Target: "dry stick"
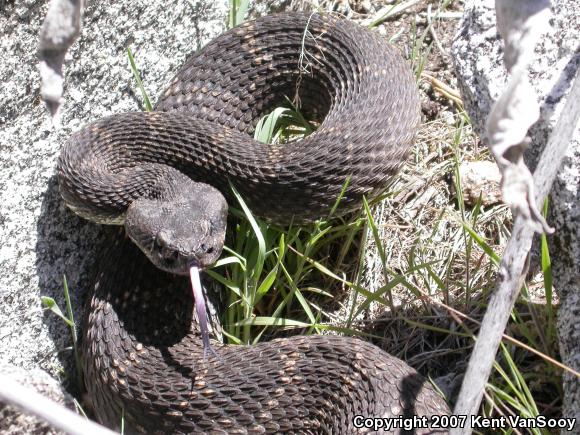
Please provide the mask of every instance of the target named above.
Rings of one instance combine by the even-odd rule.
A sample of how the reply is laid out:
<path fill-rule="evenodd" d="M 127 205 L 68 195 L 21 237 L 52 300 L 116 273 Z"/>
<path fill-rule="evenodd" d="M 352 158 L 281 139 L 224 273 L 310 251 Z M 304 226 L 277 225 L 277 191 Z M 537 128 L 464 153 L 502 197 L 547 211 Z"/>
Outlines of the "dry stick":
<path fill-rule="evenodd" d="M 363 21 L 362 24 L 366 26 L 374 27 L 380 24 L 388 19 L 391 19 L 398 15 L 404 13 L 408 9 L 414 6 L 420 2 L 420 0 L 409 0 L 405 2 L 386 6 L 381 9 L 372 17 Z"/>
<path fill-rule="evenodd" d="M 463 109 L 463 103 L 460 93 L 443 82 L 439 80 L 430 73 L 423 71 L 421 74 L 421 78 L 424 78 L 429 81 L 432 88 L 446 98 L 456 104 L 458 108 Z"/>
<path fill-rule="evenodd" d="M 478 411 L 486 383 L 489 377 L 504 330 L 524 279 L 524 268 L 534 232 L 518 215 L 515 221 L 512 234 L 501 262 L 499 274 L 500 282 L 490 300 L 468 367 L 454 411 L 454 415 L 476 415 Z M 536 192 L 536 203 L 541 204 L 549 192 L 580 117 L 580 80 L 577 73 L 560 117 L 551 134 L 534 173 L 534 180 Z M 452 429 L 451 435 L 469 434 L 473 431 L 469 424 L 469 427 Z"/>
<path fill-rule="evenodd" d="M 65 407 L 49 399 L 29 388 L 24 387 L 10 378 L 6 375 L 0 374 L 0 401 L 13 405 L 21 409 L 25 413 L 34 415 L 47 422 L 53 427 L 72 435 L 116 435 L 114 432 L 77 414 Z"/>
<path fill-rule="evenodd" d="M 448 58 L 447 54 L 440 41 L 436 33 L 432 20 L 433 16 L 431 12 L 431 6 L 429 3 L 427 11 L 427 18 L 428 28 L 430 32 L 434 42 L 440 53 L 442 58 L 446 62 L 448 62 Z M 439 19 L 438 14 L 436 14 L 434 18 Z"/>

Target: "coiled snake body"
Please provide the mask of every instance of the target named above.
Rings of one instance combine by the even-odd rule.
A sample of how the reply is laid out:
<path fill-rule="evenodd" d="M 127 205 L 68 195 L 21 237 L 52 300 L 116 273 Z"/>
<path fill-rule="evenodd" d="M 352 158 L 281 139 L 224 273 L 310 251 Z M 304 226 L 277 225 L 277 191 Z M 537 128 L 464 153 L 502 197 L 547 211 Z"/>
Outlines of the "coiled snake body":
<path fill-rule="evenodd" d="M 309 221 L 327 214 L 349 178 L 341 209 L 346 211 L 360 204 L 362 195 L 371 196 L 382 189 L 403 161 L 414 137 L 419 120 L 418 97 L 412 74 L 397 52 L 377 35 L 343 19 L 296 13 L 264 17 L 244 24 L 221 35 L 188 60 L 159 101 L 154 112 L 120 114 L 92 123 L 71 137 L 63 149 L 57 170 L 62 198 L 75 212 L 96 222 L 123 224 L 132 242 L 119 237 L 103 257 L 82 338 L 87 387 L 99 421 L 117 428 L 123 415 L 129 432 L 164 433 L 358 433 L 352 419 L 357 415 L 383 417 L 442 414 L 449 412 L 443 400 L 412 368 L 370 344 L 354 338 L 325 336 L 283 338 L 254 346 L 213 346 L 219 357 L 204 358 L 197 324 L 192 321 L 192 299 L 186 282 L 167 272 L 185 274 L 189 265 L 207 266 L 217 259 L 223 246 L 227 205 L 216 188 L 228 198 L 231 182 L 257 215 L 281 224 Z M 249 137 L 258 119 L 288 97 L 296 99 L 307 117 L 323 120 L 320 128 L 306 139 L 281 146 L 263 145 Z M 167 273 L 151 267 L 150 260 Z"/>

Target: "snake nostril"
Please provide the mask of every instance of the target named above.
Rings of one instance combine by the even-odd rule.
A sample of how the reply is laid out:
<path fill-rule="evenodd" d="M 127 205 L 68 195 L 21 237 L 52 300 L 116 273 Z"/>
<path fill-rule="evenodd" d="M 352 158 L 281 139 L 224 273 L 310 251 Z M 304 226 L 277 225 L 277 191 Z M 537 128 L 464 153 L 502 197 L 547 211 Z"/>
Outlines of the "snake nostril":
<path fill-rule="evenodd" d="M 209 254 L 211 254 L 212 253 L 214 249 L 212 245 L 208 246 L 204 243 L 203 242 L 200 246 L 202 252 Z"/>
<path fill-rule="evenodd" d="M 176 261 L 178 257 L 178 252 L 172 249 L 165 247 L 164 246 L 161 250 L 161 255 L 164 260 L 171 263 Z"/>

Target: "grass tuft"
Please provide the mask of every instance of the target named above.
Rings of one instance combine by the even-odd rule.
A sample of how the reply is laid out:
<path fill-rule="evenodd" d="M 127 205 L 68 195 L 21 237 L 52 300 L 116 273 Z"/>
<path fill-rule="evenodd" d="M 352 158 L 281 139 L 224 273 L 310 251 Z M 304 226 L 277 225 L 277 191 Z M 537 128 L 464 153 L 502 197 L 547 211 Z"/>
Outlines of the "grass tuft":
<path fill-rule="evenodd" d="M 42 296 L 40 297 L 42 305 L 48 310 L 52 312 L 60 318 L 66 323 L 70 330 L 72 345 L 72 349 L 74 356 L 76 372 L 76 378 L 75 380 L 77 391 L 83 391 L 83 369 L 78 346 L 78 334 L 74 318 L 68 285 L 66 277 L 63 274 L 63 293 L 65 298 L 66 310 L 67 314 L 66 317 L 54 299 L 48 296 Z M 77 409 L 81 406 L 77 404 Z"/>

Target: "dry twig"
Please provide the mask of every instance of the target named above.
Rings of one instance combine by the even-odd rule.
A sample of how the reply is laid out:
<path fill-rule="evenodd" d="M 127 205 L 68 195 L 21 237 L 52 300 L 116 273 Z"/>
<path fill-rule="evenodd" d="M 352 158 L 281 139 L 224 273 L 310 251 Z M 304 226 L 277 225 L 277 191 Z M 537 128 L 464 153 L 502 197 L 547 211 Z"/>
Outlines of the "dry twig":
<path fill-rule="evenodd" d="M 84 418 L 65 407 L 47 398 L 33 390 L 27 388 L 12 380 L 6 375 L 0 374 L 0 400 L 8 404 L 16 406 L 28 414 L 34 415 L 47 422 L 53 427 L 61 430 L 71 435 L 114 435 L 115 433 L 100 425 Z"/>

